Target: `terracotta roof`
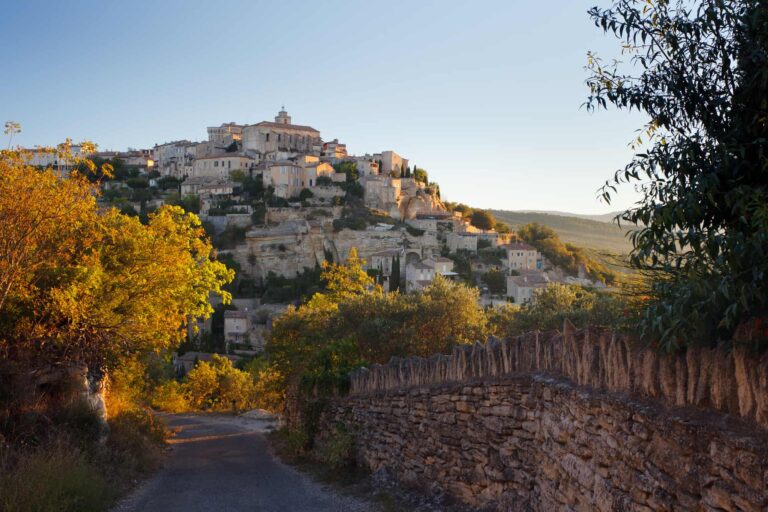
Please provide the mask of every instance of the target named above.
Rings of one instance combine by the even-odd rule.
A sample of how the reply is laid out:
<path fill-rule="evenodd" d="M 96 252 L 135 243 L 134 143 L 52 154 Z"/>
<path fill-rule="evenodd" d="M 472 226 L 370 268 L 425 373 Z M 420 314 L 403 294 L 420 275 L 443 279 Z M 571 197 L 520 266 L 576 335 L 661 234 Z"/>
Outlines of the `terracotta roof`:
<path fill-rule="evenodd" d="M 310 131 L 315 132 L 319 135 L 319 131 L 309 126 L 289 124 L 278 123 L 266 121 L 262 121 L 252 126 L 257 126 L 271 128 L 278 128 L 283 130 L 294 131 Z"/>

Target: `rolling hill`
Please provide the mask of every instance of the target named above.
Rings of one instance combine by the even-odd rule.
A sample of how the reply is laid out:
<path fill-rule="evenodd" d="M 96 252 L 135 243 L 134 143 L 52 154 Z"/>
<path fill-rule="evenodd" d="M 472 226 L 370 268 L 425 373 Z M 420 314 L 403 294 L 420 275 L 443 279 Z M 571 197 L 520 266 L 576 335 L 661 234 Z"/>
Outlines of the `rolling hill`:
<path fill-rule="evenodd" d="M 526 212 L 499 210 L 489 210 L 498 220 L 507 224 L 513 229 L 529 223 L 536 222 L 548 226 L 557 232 L 561 239 L 579 246 L 597 251 L 618 254 L 628 254 L 631 249 L 631 241 L 625 236 L 629 229 L 610 223 L 589 218 L 583 218 L 539 212 Z"/>

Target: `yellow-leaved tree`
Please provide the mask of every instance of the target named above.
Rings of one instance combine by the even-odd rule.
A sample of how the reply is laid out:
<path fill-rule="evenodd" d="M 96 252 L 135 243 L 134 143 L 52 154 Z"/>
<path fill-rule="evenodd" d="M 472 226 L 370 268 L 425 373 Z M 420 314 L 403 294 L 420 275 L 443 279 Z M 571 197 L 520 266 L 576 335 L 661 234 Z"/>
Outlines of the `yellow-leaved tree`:
<path fill-rule="evenodd" d="M 209 294 L 219 294 L 226 303 L 231 297 L 222 287 L 234 279 L 234 272 L 215 259 L 214 251 L 197 217 L 173 206 L 163 206 L 151 215 L 146 225 L 113 209 L 103 210 L 97 205 L 98 185 L 76 170 L 64 177 L 52 169 L 31 166 L 32 154 L 21 151 L 1 151 L 0 156 L 0 362 L 0 374 L 34 373 L 51 367 L 85 365 L 92 371 L 108 371 L 124 358 L 139 353 L 171 348 L 183 339 L 188 318 L 210 316 Z M 110 169 L 102 168 L 99 172 L 108 176 Z M 92 164 L 84 168 L 94 170 Z"/>

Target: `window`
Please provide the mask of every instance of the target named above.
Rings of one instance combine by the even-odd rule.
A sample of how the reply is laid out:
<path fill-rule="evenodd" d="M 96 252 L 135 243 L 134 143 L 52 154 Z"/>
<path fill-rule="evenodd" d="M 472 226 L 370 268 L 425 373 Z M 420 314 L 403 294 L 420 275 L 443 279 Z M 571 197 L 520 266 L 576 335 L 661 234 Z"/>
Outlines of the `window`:
<path fill-rule="evenodd" d="M 214 161 L 214 167 L 218 167 L 218 161 Z"/>

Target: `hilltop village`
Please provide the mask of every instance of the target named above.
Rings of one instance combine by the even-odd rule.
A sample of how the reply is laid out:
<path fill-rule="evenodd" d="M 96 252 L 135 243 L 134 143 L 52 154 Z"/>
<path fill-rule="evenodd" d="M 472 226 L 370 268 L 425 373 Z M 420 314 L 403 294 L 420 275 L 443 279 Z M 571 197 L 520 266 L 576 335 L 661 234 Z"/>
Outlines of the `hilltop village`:
<path fill-rule="evenodd" d="M 152 149 L 121 152 L 102 151 L 91 156 L 97 163 L 110 162 L 115 169 L 113 178 L 104 181 L 101 201 L 128 214 L 144 216 L 163 204 L 177 204 L 199 215 L 219 251 L 219 257 L 238 272 L 232 288 L 233 304 L 219 309 L 212 319 L 198 325 L 203 347 L 213 352 L 234 346 L 247 353 L 262 350 L 273 317 L 317 288 L 322 261 L 342 262 L 354 249 L 365 262 L 368 271 L 386 291 L 418 292 L 436 278 L 459 279 L 479 286 L 483 306 L 535 301 L 535 291 L 555 282 L 603 288 L 605 284 L 580 268 L 573 275 L 548 261 L 542 254 L 503 225 L 477 222 L 460 207 L 441 201 L 439 185 L 430 181 L 427 172 L 392 150 L 353 156 L 338 139 L 324 141 L 318 129 L 293 123 L 291 116 L 282 108 L 273 120 L 244 125 L 231 122 L 207 128 L 208 140 L 200 142 L 181 140 L 159 144 Z M 36 153 L 33 164 L 67 170 L 72 163 L 56 160 L 56 155 Z M 69 148 L 75 156 L 81 147 Z"/>

